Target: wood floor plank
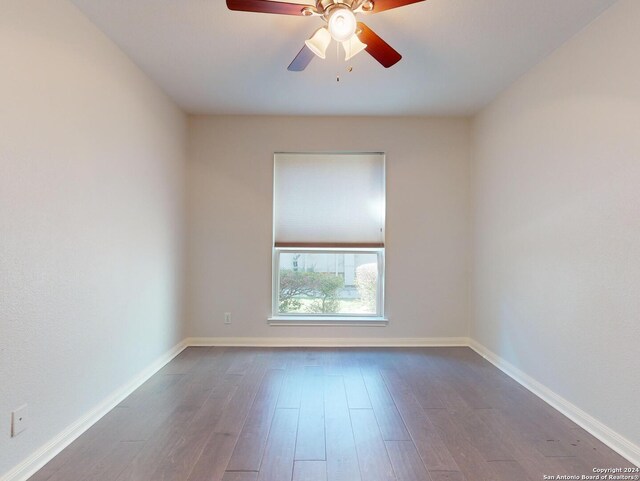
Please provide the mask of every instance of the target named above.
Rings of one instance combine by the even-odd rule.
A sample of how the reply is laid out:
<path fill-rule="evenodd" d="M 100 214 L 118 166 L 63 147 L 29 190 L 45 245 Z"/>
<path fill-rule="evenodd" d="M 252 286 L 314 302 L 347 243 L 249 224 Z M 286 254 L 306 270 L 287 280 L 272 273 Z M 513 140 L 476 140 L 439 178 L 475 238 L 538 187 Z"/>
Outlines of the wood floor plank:
<path fill-rule="evenodd" d="M 489 410 L 478 410 L 477 415 L 482 418 L 486 425 L 508 445 L 511 453 L 531 478 L 540 477 L 540 473 L 544 473 L 553 472 L 552 465 L 539 451 L 535 449 L 533 442 L 529 440 L 526 434 L 511 425 L 508 419 L 503 413 L 501 409 L 493 409 Z"/>
<path fill-rule="evenodd" d="M 541 441 L 549 439 L 558 439 L 578 427 L 567 418 L 527 390 L 483 359 L 467 355 L 465 365 L 461 367 L 468 371 L 473 370 L 480 376 L 474 381 L 474 386 L 490 403 L 494 409 L 499 409 L 514 422 L 521 424 L 519 428 L 530 439 Z"/>
<path fill-rule="evenodd" d="M 429 473 L 432 481 L 467 481 L 463 474 L 457 471 L 433 471 Z M 518 481 L 517 479 L 512 481 Z"/>
<path fill-rule="evenodd" d="M 157 375 L 151 379 L 157 378 L 160 382 L 146 384 L 140 392 L 137 391 L 120 405 L 130 409 L 130 420 L 124 424 L 124 432 L 120 439 L 126 441 L 148 440 L 153 436 L 165 425 L 169 422 L 177 406 L 181 408 L 189 407 L 196 408 L 207 395 L 210 389 L 219 379 L 217 378 L 206 384 L 196 382 L 192 378 L 196 369 L 195 366 L 189 373 L 183 374 Z M 209 350 L 198 350 L 199 355 L 208 355 Z M 198 365 L 194 358 L 190 358 L 189 362 L 194 366 Z M 220 362 L 221 366 L 224 366 L 224 362 Z M 213 358 L 218 360 L 218 355 Z"/>
<path fill-rule="evenodd" d="M 156 436 L 156 433 L 169 422 L 175 407 L 175 396 L 172 400 L 168 400 L 162 404 L 150 402 L 146 409 L 143 406 L 130 408 L 121 408 L 129 411 L 129 421 L 123 425 L 120 437 L 120 441 L 147 441 Z"/>
<path fill-rule="evenodd" d="M 396 478 L 383 440 L 374 414 L 371 409 L 351 409 L 350 411 L 352 428 L 354 437 L 362 481 L 395 481 Z"/>
<path fill-rule="evenodd" d="M 227 463 L 230 458 L 238 436 L 228 433 L 216 433 L 214 432 L 209 439 L 193 468 L 188 478 L 188 481 L 220 481 L 224 478 Z M 149 477 L 147 481 L 152 481 Z"/>
<path fill-rule="evenodd" d="M 490 363 L 474 353 L 457 352 L 455 353 L 466 361 L 461 367 L 477 374 L 475 387 L 481 390 L 483 398 L 487 400 L 488 404 L 495 409 L 502 409 L 511 405 L 523 406 L 529 402 L 531 397 L 531 393 Z"/>
<path fill-rule="evenodd" d="M 324 394 L 322 368 L 313 366 L 305 366 L 304 373 L 303 386 L 301 392 L 300 415 L 296 443 L 295 460 L 306 460 L 313 461 L 326 460 Z"/>
<path fill-rule="evenodd" d="M 255 363 L 249 368 L 247 367 L 245 373 L 242 378 L 230 403 L 224 414 L 219 420 L 214 429 L 215 433 L 225 433 L 239 436 L 255 397 L 262 382 L 262 379 L 267 371 L 267 366 L 262 362 L 254 357 Z M 230 372 L 237 372 L 230 368 Z"/>
<path fill-rule="evenodd" d="M 370 409 L 372 408 L 368 392 L 365 385 L 362 373 L 359 367 L 356 355 L 352 354 L 344 358 L 343 372 L 343 376 L 347 398 L 348 405 L 350 409 Z"/>
<path fill-rule="evenodd" d="M 481 379 L 472 371 L 468 367 L 464 361 L 456 359 L 452 361 L 448 359 L 439 359 L 437 367 L 440 380 L 447 379 L 451 387 L 464 402 L 468 406 L 473 409 L 485 409 L 493 407 L 490 400 L 485 397 L 484 392 L 481 386 Z"/>
<path fill-rule="evenodd" d="M 235 353 L 233 362 L 228 371 L 230 374 L 243 375 L 247 374 L 248 371 L 255 368 L 255 361 L 261 352 L 254 349 L 248 348 L 237 347 L 232 349 Z"/>
<path fill-rule="evenodd" d="M 406 355 L 399 357 L 397 362 L 402 364 L 402 371 L 407 381 L 411 384 L 414 395 L 423 409 L 442 408 L 446 407 L 440 396 L 440 391 L 438 388 L 439 379 L 434 375 L 435 366 L 433 366 L 434 361 L 439 355 L 436 353 L 427 354 L 422 350 L 409 350 Z"/>
<path fill-rule="evenodd" d="M 576 454 L 576 448 L 572 447 L 570 443 L 561 441 L 557 439 L 548 439 L 534 442 L 536 448 L 544 457 L 574 457 Z"/>
<path fill-rule="evenodd" d="M 315 348 L 303 348 L 303 358 L 302 362 L 303 367 L 320 367 L 322 364 L 322 350 Z"/>
<path fill-rule="evenodd" d="M 258 473 L 256 472 L 226 472 L 221 481 L 256 481 Z"/>
<path fill-rule="evenodd" d="M 111 453 L 110 453 L 93 467 L 86 475 L 83 479 L 94 481 L 111 481 L 117 478 L 126 467 L 137 455 L 142 448 L 145 442 L 141 441 L 128 442 L 124 441 L 117 444 Z M 71 481 L 71 477 L 66 480 Z"/>
<path fill-rule="evenodd" d="M 293 478 L 292 481 L 327 481 L 326 461 L 295 461 L 294 466 Z"/>
<path fill-rule="evenodd" d="M 385 441 L 386 448 L 398 481 L 432 481 L 431 477 L 425 468 L 423 463 L 412 441 Z"/>
<path fill-rule="evenodd" d="M 284 372 L 280 370 L 270 370 L 265 375 L 243 427 L 227 468 L 228 471 L 257 471 L 260 466 L 271 424 L 278 400 L 284 377 Z"/>
<path fill-rule="evenodd" d="M 343 372 L 343 365 L 341 357 L 339 350 L 330 349 L 326 349 L 322 351 L 322 363 L 323 371 L 326 376 L 342 376 Z"/>
<path fill-rule="evenodd" d="M 285 377 L 277 404 L 277 408 L 289 408 L 296 409 L 300 408 L 302 390 L 304 375 L 302 366 L 289 368 Z"/>
<path fill-rule="evenodd" d="M 504 443 L 500 435 L 491 430 L 482 419 L 479 414 L 483 409 L 478 410 L 474 409 L 464 413 L 460 413 L 456 415 L 455 419 L 463 428 L 467 434 L 471 443 L 483 456 L 486 461 L 515 461 L 511 447 Z"/>
<path fill-rule="evenodd" d="M 245 365 L 243 360 L 242 368 L 244 373 L 232 396 L 222 412 L 212 430 L 213 434 L 209 438 L 194 466 L 188 479 L 190 481 L 221 481 L 233 452 L 250 409 L 269 365 L 268 361 L 269 355 L 264 352 L 251 358 L 253 361 L 251 365 Z M 238 373 L 238 364 L 233 364 L 226 373 L 234 375 Z"/>
<path fill-rule="evenodd" d="M 185 431 L 198 410 L 204 404 L 210 393 L 206 391 L 193 390 L 185 392 L 181 398 L 176 398 L 176 405 L 172 414 L 158 431 L 154 433 L 153 437 L 147 440 L 142 450 L 118 477 L 116 481 L 137 481 L 151 478 L 156 471 L 172 454 L 176 450 L 176 446 L 180 445 Z"/>
<path fill-rule="evenodd" d="M 306 353 L 302 350 L 297 350 L 290 353 L 287 359 L 286 366 L 286 373 L 277 403 L 277 408 L 300 408 L 301 398 L 304 376 L 304 361 Z"/>
<path fill-rule="evenodd" d="M 230 348 L 210 348 L 201 355 L 202 359 L 189 374 L 187 382 L 201 385 L 206 389 L 212 389 L 217 385 L 225 380 L 235 357 L 234 353 L 226 350 Z"/>
<path fill-rule="evenodd" d="M 495 474 L 494 480 L 499 481 L 511 481 L 515 480 L 528 481 L 538 481 L 539 478 L 534 479 L 530 478 L 520 464 L 516 461 L 492 461 L 490 464 L 492 470 Z"/>
<path fill-rule="evenodd" d="M 368 369 L 363 371 L 363 377 L 370 401 L 384 440 L 387 441 L 393 441 L 410 440 L 409 434 L 393 400 L 381 376 L 377 369 Z"/>
<path fill-rule="evenodd" d="M 159 459 L 155 460 L 155 469 L 151 469 L 152 473 L 150 479 L 157 481 L 170 481 L 183 480 L 187 479 L 193 468 L 200 456 L 212 434 L 209 429 L 204 428 L 192 431 L 178 436 L 178 438 L 166 455 Z"/>
<path fill-rule="evenodd" d="M 220 384 L 211 389 L 208 397 L 204 403 L 191 419 L 186 429 L 180 434 L 176 433 L 179 438 L 169 453 L 157 463 L 157 467 L 152 476 L 153 481 L 167 481 L 186 480 L 200 457 L 213 433 L 213 429 L 238 388 L 231 379 L 225 378 Z"/>
<path fill-rule="evenodd" d="M 196 413 L 191 421 L 190 430 L 199 429 L 205 429 L 213 431 L 228 408 L 228 406 L 232 399 L 236 399 L 236 392 L 238 388 L 238 383 L 232 375 L 231 377 L 226 377 L 217 385 L 211 390 L 209 395 L 201 407 Z"/>
<path fill-rule="evenodd" d="M 342 376 L 325 376 L 324 380 L 325 388 L 324 394 L 325 414 L 326 449 L 327 475 L 330 481 L 361 481 L 358 459 L 352 430 L 350 416 Z"/>
<path fill-rule="evenodd" d="M 383 370 L 382 375 L 384 380 L 404 421 L 406 427 L 428 471 L 459 471 L 458 466 L 447 446 L 436 429 L 427 416 L 410 389 L 395 370 Z"/>
<path fill-rule="evenodd" d="M 277 409 L 274 415 L 272 424 L 258 476 L 258 481 L 291 481 L 293 474 L 295 446 L 299 411 L 298 409 Z"/>
<path fill-rule="evenodd" d="M 414 390 L 415 385 L 423 398 L 421 405 L 426 409 L 446 408 L 452 411 L 459 411 L 464 412 L 473 408 L 461 394 L 458 390 L 458 381 L 449 374 L 445 375 L 444 370 L 447 366 L 447 362 L 442 360 L 443 353 L 440 349 L 437 355 L 430 356 L 427 361 L 422 362 L 418 368 L 411 369 L 400 371 Z M 489 407 L 483 403 L 482 407 Z M 402 361 L 402 356 L 398 358 Z"/>
<path fill-rule="evenodd" d="M 472 443 L 464 430 L 454 419 L 452 413 L 445 409 L 431 409 L 426 411 L 427 416 L 434 426 L 436 426 L 449 452 L 455 461 L 460 471 L 468 480 L 479 481 L 498 481 L 497 475 L 490 465 Z"/>

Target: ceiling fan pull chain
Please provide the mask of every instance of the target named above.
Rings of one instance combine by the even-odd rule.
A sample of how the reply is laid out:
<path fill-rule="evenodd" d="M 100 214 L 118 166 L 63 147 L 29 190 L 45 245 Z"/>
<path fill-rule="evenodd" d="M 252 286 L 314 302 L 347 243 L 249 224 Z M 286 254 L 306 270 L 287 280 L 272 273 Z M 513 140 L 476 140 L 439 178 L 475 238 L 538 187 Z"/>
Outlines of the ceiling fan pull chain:
<path fill-rule="evenodd" d="M 339 42 L 336 42 L 336 69 L 337 73 L 336 76 L 336 80 L 339 84 L 340 80 L 339 59 Z"/>

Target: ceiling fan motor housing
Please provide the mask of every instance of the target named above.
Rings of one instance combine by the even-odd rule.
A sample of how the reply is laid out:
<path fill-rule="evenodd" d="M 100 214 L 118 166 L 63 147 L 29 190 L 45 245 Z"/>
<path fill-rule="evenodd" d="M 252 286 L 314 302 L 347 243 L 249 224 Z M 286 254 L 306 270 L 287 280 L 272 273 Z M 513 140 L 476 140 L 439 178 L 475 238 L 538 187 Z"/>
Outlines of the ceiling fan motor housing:
<path fill-rule="evenodd" d="M 326 13 L 325 15 L 331 11 L 333 7 L 338 6 L 345 6 L 353 10 L 357 5 L 359 3 L 358 0 L 316 0 L 316 4 L 318 11 Z"/>

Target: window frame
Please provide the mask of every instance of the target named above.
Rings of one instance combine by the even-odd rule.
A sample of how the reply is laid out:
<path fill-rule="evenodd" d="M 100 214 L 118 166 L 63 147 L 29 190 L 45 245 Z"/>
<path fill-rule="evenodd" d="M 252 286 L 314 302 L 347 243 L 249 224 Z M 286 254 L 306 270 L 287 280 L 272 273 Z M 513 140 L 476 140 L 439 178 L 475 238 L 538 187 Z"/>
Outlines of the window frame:
<path fill-rule="evenodd" d="M 276 168 L 276 159 L 279 154 L 330 155 L 381 155 L 383 167 L 383 193 L 384 205 L 382 221 L 382 243 L 378 245 L 327 245 L 320 242 L 312 246 L 306 243 L 302 246 L 276 246 L 275 237 L 275 201 L 272 201 L 272 308 L 268 323 L 273 326 L 284 325 L 328 325 L 347 326 L 351 325 L 368 326 L 385 326 L 389 323 L 386 316 L 385 305 L 386 219 L 386 153 L 381 151 L 342 151 L 324 152 L 276 151 L 273 155 L 273 167 L 272 190 L 275 196 Z M 376 300 L 376 315 L 345 314 L 299 313 L 278 313 L 280 284 L 279 256 L 283 252 L 318 253 L 359 253 L 366 252 L 377 253 L 378 263 L 378 282 Z"/>

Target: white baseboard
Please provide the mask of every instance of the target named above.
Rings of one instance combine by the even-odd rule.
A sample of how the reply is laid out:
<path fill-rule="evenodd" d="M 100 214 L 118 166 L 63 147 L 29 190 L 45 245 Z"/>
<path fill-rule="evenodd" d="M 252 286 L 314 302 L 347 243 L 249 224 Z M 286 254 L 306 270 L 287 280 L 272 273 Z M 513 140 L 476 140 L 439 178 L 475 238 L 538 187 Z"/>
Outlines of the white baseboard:
<path fill-rule="evenodd" d="M 187 347 L 187 343 L 183 340 L 151 364 L 133 379 L 118 389 L 110 396 L 89 412 L 74 422 L 17 466 L 0 478 L 0 481 L 25 481 L 34 474 L 99 420 L 168 363 L 183 350 Z"/>
<path fill-rule="evenodd" d="M 633 464 L 640 467 L 640 447 L 613 430 L 595 418 L 579 408 L 521 370 L 497 355 L 473 339 L 469 339 L 469 347 L 517 382 L 577 424 Z"/>
<path fill-rule="evenodd" d="M 469 339 L 465 337 L 421 338 L 311 338 L 289 337 L 193 337 L 186 340 L 187 345 L 194 346 L 276 347 L 468 347 Z"/>

